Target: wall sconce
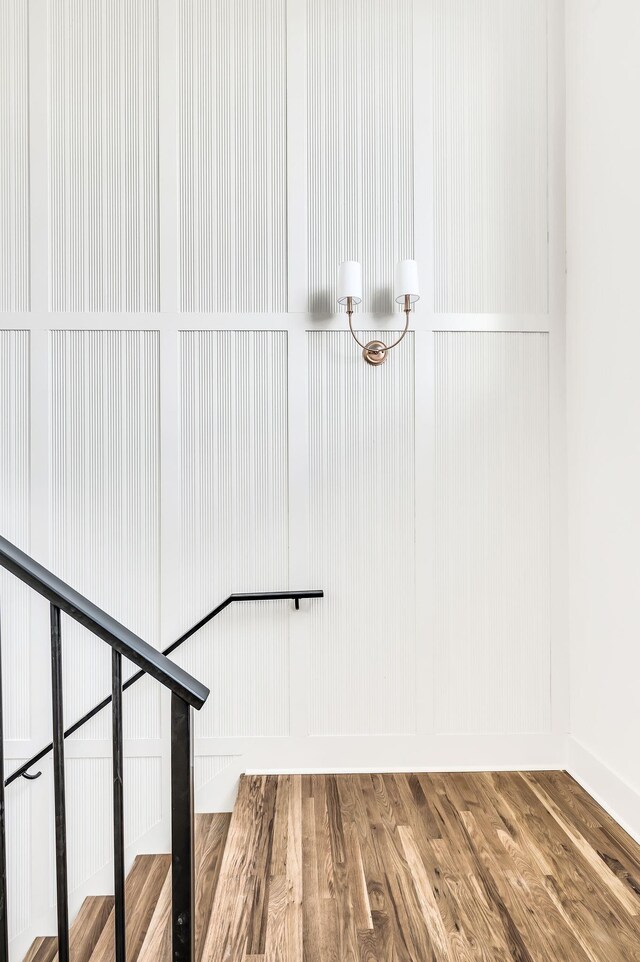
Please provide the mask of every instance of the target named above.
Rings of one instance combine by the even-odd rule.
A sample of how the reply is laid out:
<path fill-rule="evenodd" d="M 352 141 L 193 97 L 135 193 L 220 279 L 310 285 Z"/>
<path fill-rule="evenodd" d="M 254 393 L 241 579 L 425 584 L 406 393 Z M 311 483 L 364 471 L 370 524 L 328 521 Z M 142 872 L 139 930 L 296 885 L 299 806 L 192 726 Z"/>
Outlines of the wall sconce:
<path fill-rule="evenodd" d="M 366 362 L 377 367 L 386 359 L 387 353 L 401 342 L 407 333 L 412 306 L 419 298 L 419 289 L 417 265 L 416 260 L 401 260 L 396 264 L 395 275 L 394 294 L 396 303 L 402 304 L 406 318 L 404 330 L 396 341 L 389 345 L 379 340 L 373 340 L 364 345 L 353 331 L 352 318 L 354 306 L 362 302 L 362 267 L 358 261 L 345 261 L 339 266 L 338 287 L 338 303 L 346 308 L 350 331 L 355 341 L 362 349 L 363 356 Z"/>

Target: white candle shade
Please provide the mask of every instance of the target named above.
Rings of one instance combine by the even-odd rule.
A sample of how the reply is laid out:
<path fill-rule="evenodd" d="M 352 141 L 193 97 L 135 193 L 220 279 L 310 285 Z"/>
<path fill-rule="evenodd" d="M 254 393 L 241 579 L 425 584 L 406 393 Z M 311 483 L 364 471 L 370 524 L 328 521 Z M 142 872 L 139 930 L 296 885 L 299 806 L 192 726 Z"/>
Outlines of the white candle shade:
<path fill-rule="evenodd" d="M 338 302 L 342 305 L 346 305 L 348 297 L 351 297 L 354 304 L 359 304 L 362 300 L 362 267 L 360 263 L 356 261 L 345 261 L 339 266 L 338 283 Z"/>
<path fill-rule="evenodd" d="M 406 295 L 409 295 L 411 303 L 415 302 L 420 299 L 417 262 L 415 260 L 407 259 L 398 262 L 395 271 L 395 286 L 394 295 L 397 303 L 404 303 Z"/>

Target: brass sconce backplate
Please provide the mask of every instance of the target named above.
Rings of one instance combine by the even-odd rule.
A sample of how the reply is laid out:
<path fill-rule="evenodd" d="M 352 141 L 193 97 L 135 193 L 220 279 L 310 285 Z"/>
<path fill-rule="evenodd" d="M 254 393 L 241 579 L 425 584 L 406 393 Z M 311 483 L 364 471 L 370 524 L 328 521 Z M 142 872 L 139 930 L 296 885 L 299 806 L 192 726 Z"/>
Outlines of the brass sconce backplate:
<path fill-rule="evenodd" d="M 362 352 L 364 360 L 368 363 L 375 366 L 379 365 L 384 362 L 387 356 L 387 348 L 385 344 L 378 340 L 372 340 L 365 345 Z"/>

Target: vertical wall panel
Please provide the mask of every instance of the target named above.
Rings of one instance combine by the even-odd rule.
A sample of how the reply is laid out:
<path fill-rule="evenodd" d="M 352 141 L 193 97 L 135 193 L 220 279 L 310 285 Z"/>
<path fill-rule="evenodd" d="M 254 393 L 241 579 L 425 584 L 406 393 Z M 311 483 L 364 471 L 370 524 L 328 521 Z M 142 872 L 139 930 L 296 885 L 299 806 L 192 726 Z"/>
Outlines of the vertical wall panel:
<path fill-rule="evenodd" d="M 31 916 L 31 897 L 32 875 L 31 867 L 32 845 L 32 784 L 20 779 L 8 788 L 5 795 L 6 806 L 7 875 L 9 936 L 12 940 L 28 926 Z M 27 759 L 12 760 L 6 766 L 6 775 Z"/>
<path fill-rule="evenodd" d="M 159 344 L 158 332 L 54 331 L 51 335 L 51 528 L 52 562 L 55 572 L 154 646 L 159 642 Z M 73 720 L 110 692 L 110 648 L 66 617 L 62 618 L 65 653 L 65 710 L 67 719 Z M 159 685 L 146 678 L 125 696 L 125 727 L 128 737 L 159 737 Z M 103 713 L 78 732 L 77 738 L 105 737 L 108 732 L 108 711 Z"/>
<path fill-rule="evenodd" d="M 365 734 L 411 732 L 415 726 L 415 640 L 413 338 L 410 334 L 378 370 L 366 364 L 348 332 L 308 334 L 310 465 L 310 534 L 311 582 L 325 588 L 326 600 L 313 608 L 310 687 L 311 731 L 315 734 Z M 367 332 L 364 341 L 376 335 Z"/>
<path fill-rule="evenodd" d="M 28 331 L 0 331 L 0 534 L 28 552 L 30 544 L 30 378 L 29 374 L 30 356 Z M 0 623 L 4 703 L 4 733 L 6 739 L 29 739 L 31 726 L 30 672 L 30 591 L 2 568 L 0 574 Z"/>
<path fill-rule="evenodd" d="M 436 393 L 435 666 L 434 689 L 438 731 L 533 732 L 549 730 L 550 718 L 549 550 L 549 435 L 548 334 L 443 333 L 435 335 Z"/>
<path fill-rule="evenodd" d="M 22 0 L 4 0 L 0 5 L 0 311 L 24 311 L 29 309 L 30 298 L 29 215 L 29 153 L 28 20 L 29 6 Z"/>
<path fill-rule="evenodd" d="M 196 790 L 202 788 L 237 760 L 240 756 L 235 755 L 213 756 L 208 756 L 196 756 L 194 760 L 194 781 Z"/>
<path fill-rule="evenodd" d="M 287 338 L 283 332 L 187 332 L 181 333 L 180 380 L 181 560 L 182 609 L 189 624 L 202 616 L 234 591 L 283 589 L 288 583 L 287 407 Z M 263 603 L 230 607 L 182 649 L 180 661 L 211 688 L 211 697 L 195 720 L 200 735 L 280 735 L 289 732 L 288 688 L 289 684 L 288 609 L 285 603 Z"/>
<path fill-rule="evenodd" d="M 287 303 L 286 248 L 287 216 L 286 177 L 286 0 L 179 0 L 179 150 L 180 308 L 186 311 L 285 311 Z"/>
<path fill-rule="evenodd" d="M 69 890 L 73 891 L 111 862 L 113 855 L 112 763 L 109 757 L 94 758 L 69 758 L 66 764 L 66 785 L 67 801 Z M 162 797 L 161 758 L 131 757 L 124 760 L 125 845 L 129 845 L 159 822 L 162 814 Z M 52 830 L 51 887 L 55 899 L 55 865 Z"/>
<path fill-rule="evenodd" d="M 51 310 L 143 311 L 159 309 L 158 246 L 158 71 L 157 0 L 49 0 L 50 298 Z"/>
<path fill-rule="evenodd" d="M 434 174 L 435 310 L 441 312 L 546 312 L 548 299 L 547 202 L 547 0 L 434 0 Z"/>
<path fill-rule="evenodd" d="M 398 257 L 413 257 L 413 105 L 412 72 L 413 29 L 411 0 L 307 0 L 308 114 L 308 139 L 309 311 L 334 312 L 337 266 L 344 259 L 362 260 L 367 311 L 392 311 L 393 266 Z"/>

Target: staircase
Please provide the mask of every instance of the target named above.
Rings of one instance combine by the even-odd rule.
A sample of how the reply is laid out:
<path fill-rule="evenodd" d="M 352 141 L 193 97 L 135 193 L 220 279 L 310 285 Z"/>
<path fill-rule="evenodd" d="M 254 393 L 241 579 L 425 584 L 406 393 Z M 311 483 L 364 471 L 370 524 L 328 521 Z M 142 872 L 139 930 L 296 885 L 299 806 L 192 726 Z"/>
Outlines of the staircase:
<path fill-rule="evenodd" d="M 9 961 L 8 889 L 6 848 L 5 791 L 20 777 L 33 781 L 43 773 L 31 771 L 40 760 L 52 753 L 55 843 L 57 937 L 36 938 L 26 957 L 30 962 L 145 962 L 164 958 L 169 962 L 200 962 L 206 941 L 204 931 L 210 917 L 228 825 L 226 816 L 194 816 L 192 713 L 204 707 L 209 689 L 167 657 L 232 603 L 293 600 L 298 610 L 302 598 L 323 598 L 322 590 L 234 593 L 161 652 L 129 630 L 15 545 L 0 536 L 0 566 L 50 603 L 52 741 L 5 778 L 0 778 L 0 962 Z M 112 726 L 113 843 L 114 897 L 86 898 L 73 924 L 69 926 L 65 740 L 110 705 Z M 170 692 L 171 854 L 138 857 L 125 879 L 123 693 L 144 677 L 153 679 Z M 70 617 L 111 648 L 111 693 L 66 729 L 63 704 L 64 674 L 63 615 Z M 0 645 L 0 772 L 4 772 L 1 649 Z M 125 681 L 123 677 L 123 657 L 139 670 Z"/>
<path fill-rule="evenodd" d="M 126 933 L 127 962 L 171 962 L 171 855 L 141 855 L 136 857 L 126 879 L 127 928 Z M 196 896 L 195 937 L 196 945 L 196 962 L 201 962 L 206 931 L 217 887 L 231 814 L 197 814 L 195 822 Z M 111 895 L 86 898 L 70 928 L 70 954 L 73 962 L 114 962 L 114 900 Z M 36 938 L 25 958 L 25 962 L 58 962 L 57 937 Z"/>

